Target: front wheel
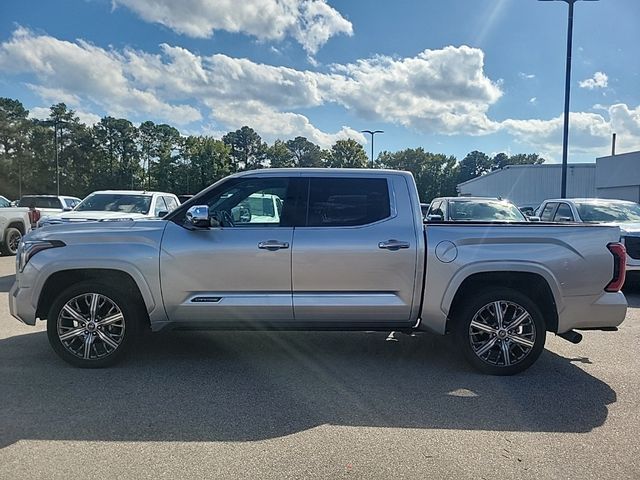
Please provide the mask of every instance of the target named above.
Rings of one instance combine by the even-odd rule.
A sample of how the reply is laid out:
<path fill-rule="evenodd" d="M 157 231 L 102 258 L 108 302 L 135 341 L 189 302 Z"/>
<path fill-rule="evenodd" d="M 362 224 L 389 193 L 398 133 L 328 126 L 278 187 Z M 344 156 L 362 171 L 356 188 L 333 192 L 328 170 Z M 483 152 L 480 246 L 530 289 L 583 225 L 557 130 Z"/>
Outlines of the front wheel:
<path fill-rule="evenodd" d="M 52 304 L 47 320 L 47 332 L 49 341 L 54 351 L 65 361 L 75 366 L 85 368 L 98 368 L 113 365 L 126 354 L 138 333 L 142 312 L 137 300 L 121 290 L 105 284 L 90 282 L 81 282 L 61 292 Z"/>
<path fill-rule="evenodd" d="M 493 375 L 512 375 L 524 371 L 534 363 L 543 351 L 546 338 L 546 329 L 543 317 L 538 307 L 530 298 L 515 290 L 507 288 L 496 288 L 483 291 L 473 296 L 464 307 L 460 308 L 454 319 L 454 333 L 458 344 L 469 362 L 480 371 Z"/>

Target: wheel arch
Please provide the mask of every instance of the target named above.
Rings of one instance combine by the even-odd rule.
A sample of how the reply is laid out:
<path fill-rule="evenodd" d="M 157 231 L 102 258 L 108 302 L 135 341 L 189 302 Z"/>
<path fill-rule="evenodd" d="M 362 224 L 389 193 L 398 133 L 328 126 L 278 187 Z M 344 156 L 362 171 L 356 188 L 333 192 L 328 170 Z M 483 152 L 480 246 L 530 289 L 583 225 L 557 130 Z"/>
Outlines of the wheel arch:
<path fill-rule="evenodd" d="M 450 286 L 443 300 L 443 310 L 447 312 L 447 330 L 451 330 L 451 323 L 455 321 L 457 311 L 464 305 L 464 298 L 475 292 L 500 287 L 510 288 L 528 296 L 537 304 L 541 311 L 548 331 L 557 332 L 558 328 L 559 296 L 557 285 L 555 291 L 547 278 L 540 271 L 520 270 L 494 270 L 473 273 L 459 280 L 455 287 Z"/>
<path fill-rule="evenodd" d="M 68 287 L 76 283 L 84 281 L 94 281 L 111 285 L 116 285 L 128 293 L 141 302 L 145 306 L 144 310 L 147 314 L 145 319 L 145 323 L 149 324 L 149 319 L 148 315 L 149 307 L 149 303 L 143 294 L 143 290 L 131 275 L 123 270 L 99 268 L 88 268 L 84 269 L 72 269 L 62 270 L 52 273 L 45 281 L 40 292 L 36 309 L 36 318 L 46 319 L 50 309 L 57 296 Z"/>

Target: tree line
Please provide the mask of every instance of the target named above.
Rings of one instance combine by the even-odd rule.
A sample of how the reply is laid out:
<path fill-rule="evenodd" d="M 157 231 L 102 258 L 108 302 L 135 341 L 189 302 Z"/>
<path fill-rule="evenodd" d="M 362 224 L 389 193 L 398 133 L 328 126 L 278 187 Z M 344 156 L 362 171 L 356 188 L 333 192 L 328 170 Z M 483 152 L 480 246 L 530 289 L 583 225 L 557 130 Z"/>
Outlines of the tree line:
<path fill-rule="evenodd" d="M 0 194 L 11 199 L 30 193 L 51 194 L 56 192 L 55 148 L 57 143 L 61 194 L 83 197 L 92 191 L 102 189 L 140 189 L 165 191 L 181 194 L 194 194 L 226 175 L 243 170 L 274 167 L 312 167 L 365 168 L 371 163 L 362 145 L 352 139 L 338 140 L 327 150 L 301 136 L 288 140 L 277 140 L 269 146 L 252 128 L 245 126 L 218 139 L 204 135 L 183 136 L 174 126 L 146 121 L 137 126 L 127 119 L 105 116 L 95 125 L 86 125 L 63 102 L 51 106 L 49 117 L 44 120 L 32 119 L 20 101 L 8 98 L 0 98 Z M 437 196 L 456 195 L 456 184 L 508 165 L 544 163 L 544 159 L 536 154 L 508 155 L 502 152 L 491 157 L 479 151 L 472 151 L 459 162 L 455 157 L 426 151 L 422 148 L 408 149 L 393 152 L 382 151 L 374 161 L 375 168 L 390 168 L 409 171 L 414 175 L 422 201 L 428 201 Z"/>

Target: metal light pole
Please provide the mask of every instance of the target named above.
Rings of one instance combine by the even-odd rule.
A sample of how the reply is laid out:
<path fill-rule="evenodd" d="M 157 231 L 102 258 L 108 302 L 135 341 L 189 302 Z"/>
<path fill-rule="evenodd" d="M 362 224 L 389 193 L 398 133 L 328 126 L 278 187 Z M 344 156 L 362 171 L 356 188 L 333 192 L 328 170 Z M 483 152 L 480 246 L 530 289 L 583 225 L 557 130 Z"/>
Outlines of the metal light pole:
<path fill-rule="evenodd" d="M 371 135 L 371 168 L 375 167 L 374 166 L 374 138 L 375 134 L 381 133 L 385 132 L 381 130 L 370 131 L 372 130 L 362 130 L 361 133 L 367 133 Z"/>
<path fill-rule="evenodd" d="M 57 119 L 52 120 L 47 120 L 40 122 L 44 125 L 50 126 L 54 126 L 54 146 L 55 154 L 56 188 L 57 196 L 61 195 L 60 194 L 59 169 L 59 163 L 58 140 L 58 125 L 63 124 L 70 123 L 65 121 Z"/>
<path fill-rule="evenodd" d="M 562 1 L 568 4 L 568 24 L 567 43 L 566 64 L 565 87 L 564 115 L 563 136 L 562 161 L 561 198 L 566 198 L 567 184 L 568 148 L 569 116 L 570 97 L 571 75 L 572 42 L 573 30 L 574 4 L 578 1 L 600 1 L 598 0 L 537 0 L 540 1 Z"/>

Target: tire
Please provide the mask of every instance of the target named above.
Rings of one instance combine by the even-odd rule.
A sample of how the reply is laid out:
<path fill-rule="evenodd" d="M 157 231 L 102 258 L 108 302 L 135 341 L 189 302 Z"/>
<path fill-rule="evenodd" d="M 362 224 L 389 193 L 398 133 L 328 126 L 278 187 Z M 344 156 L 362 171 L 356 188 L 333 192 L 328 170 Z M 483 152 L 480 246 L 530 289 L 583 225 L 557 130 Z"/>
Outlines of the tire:
<path fill-rule="evenodd" d="M 84 368 L 100 368 L 114 365 L 126 355 L 139 335 L 144 314 L 143 306 L 138 299 L 116 287 L 92 281 L 82 281 L 68 288 L 58 295 L 53 302 L 47 318 L 47 335 L 53 350 L 64 360 L 74 366 Z M 95 298 L 95 314 L 92 319 L 91 310 Z"/>
<path fill-rule="evenodd" d="M 0 245 L 0 249 L 3 254 L 8 255 L 15 256 L 17 252 L 18 246 L 22 238 L 22 235 L 19 229 L 13 227 L 9 227 L 6 231 L 3 241 Z"/>
<path fill-rule="evenodd" d="M 544 319 L 538 307 L 530 298 L 516 290 L 501 287 L 484 290 L 472 296 L 458 311 L 454 319 L 454 333 L 457 344 L 473 367 L 484 373 L 492 375 L 511 375 L 519 373 L 530 367 L 538 358 L 544 349 L 546 337 L 546 328 Z M 502 313 L 501 329 L 496 308 L 498 304 Z M 515 321 L 519 322 L 515 329 L 509 329 Z"/>

